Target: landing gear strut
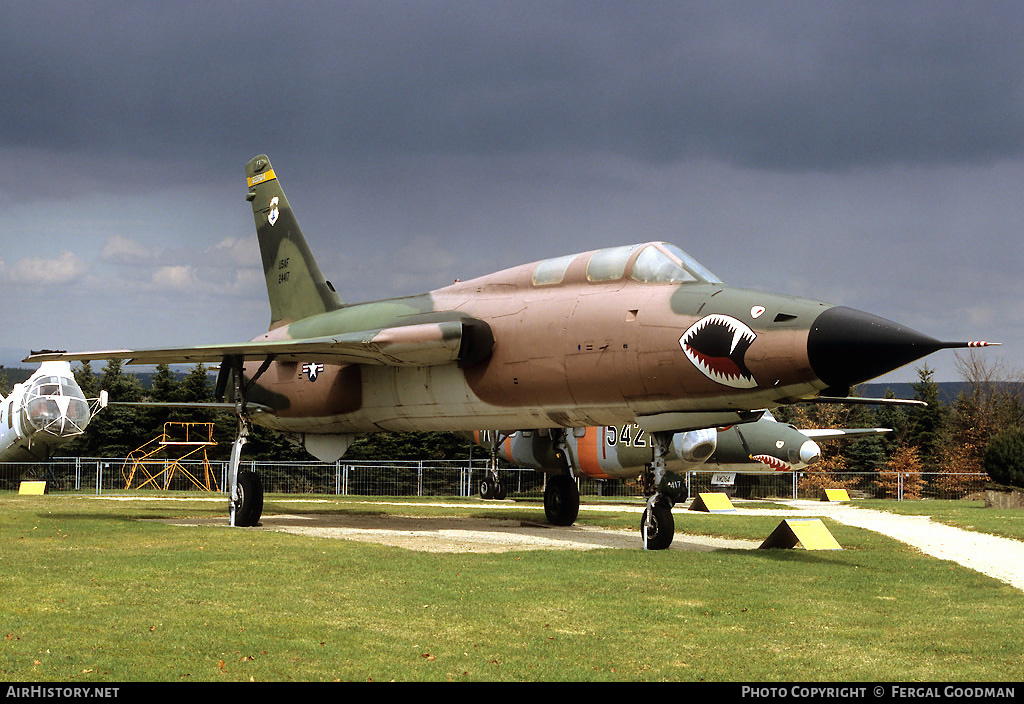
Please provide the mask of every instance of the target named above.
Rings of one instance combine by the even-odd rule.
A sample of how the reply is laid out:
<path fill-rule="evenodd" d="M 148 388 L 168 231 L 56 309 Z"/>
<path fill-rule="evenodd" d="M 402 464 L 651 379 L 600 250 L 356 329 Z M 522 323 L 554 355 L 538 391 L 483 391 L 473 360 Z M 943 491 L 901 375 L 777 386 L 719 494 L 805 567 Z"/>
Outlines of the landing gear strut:
<path fill-rule="evenodd" d="M 252 471 L 239 471 L 240 458 L 242 447 L 246 444 L 249 432 L 249 419 L 244 413 L 238 413 L 238 433 L 232 445 L 229 475 L 229 513 L 231 526 L 250 527 L 258 525 L 263 506 L 263 488 L 258 474 Z"/>
<path fill-rule="evenodd" d="M 570 457 L 566 440 L 566 431 L 562 429 L 557 431 L 552 431 L 552 440 L 556 455 L 563 465 L 562 474 L 552 475 L 547 478 L 544 496 L 544 505 L 546 517 L 550 524 L 562 526 L 568 526 L 573 524 L 578 516 L 579 506 L 579 490 L 573 474 Z"/>
<path fill-rule="evenodd" d="M 674 536 L 674 521 L 671 510 L 675 503 L 686 500 L 688 492 L 684 481 L 666 469 L 665 459 L 673 434 L 669 432 L 656 432 L 651 434 L 653 449 L 652 463 L 647 467 L 644 478 L 644 487 L 647 503 L 640 526 L 644 550 L 659 550 L 666 549 L 670 546 Z"/>
<path fill-rule="evenodd" d="M 503 439 L 497 431 L 493 431 L 491 439 L 490 456 L 490 461 L 486 476 L 480 481 L 480 495 L 482 499 L 495 499 L 500 500 L 506 498 L 506 489 L 498 474 L 498 449 Z"/>
<path fill-rule="evenodd" d="M 242 360 L 239 356 L 224 359 L 223 365 L 230 364 L 234 379 L 235 403 L 235 411 L 238 421 L 238 431 L 231 450 L 228 484 L 229 494 L 229 517 L 231 526 L 246 527 L 258 526 L 264 503 L 262 482 L 254 471 L 239 471 L 240 459 L 242 448 L 247 443 L 251 425 L 248 415 L 247 402 L 247 394 L 249 387 L 269 366 L 272 359 L 267 359 L 247 385 L 243 378 Z"/>

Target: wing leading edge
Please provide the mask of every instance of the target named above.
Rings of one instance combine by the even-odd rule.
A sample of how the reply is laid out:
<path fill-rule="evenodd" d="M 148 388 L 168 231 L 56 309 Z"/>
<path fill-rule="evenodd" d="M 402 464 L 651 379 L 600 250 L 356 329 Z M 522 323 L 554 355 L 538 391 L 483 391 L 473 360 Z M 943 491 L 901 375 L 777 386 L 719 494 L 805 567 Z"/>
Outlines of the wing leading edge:
<path fill-rule="evenodd" d="M 432 366 L 456 363 L 465 367 L 489 356 L 493 338 L 486 323 L 478 319 L 409 325 L 297 340 L 257 340 L 239 343 L 151 349 L 124 349 L 72 352 L 49 350 L 33 351 L 24 362 L 124 359 L 129 364 L 178 364 L 219 363 L 227 357 L 256 361 L 269 359 L 300 362 L 313 361 L 331 364 L 361 364 L 391 366 Z"/>
<path fill-rule="evenodd" d="M 800 432 L 811 438 L 825 440 L 851 438 L 861 438 L 874 435 L 879 435 L 892 432 L 891 428 L 859 428 L 837 429 L 800 429 Z"/>

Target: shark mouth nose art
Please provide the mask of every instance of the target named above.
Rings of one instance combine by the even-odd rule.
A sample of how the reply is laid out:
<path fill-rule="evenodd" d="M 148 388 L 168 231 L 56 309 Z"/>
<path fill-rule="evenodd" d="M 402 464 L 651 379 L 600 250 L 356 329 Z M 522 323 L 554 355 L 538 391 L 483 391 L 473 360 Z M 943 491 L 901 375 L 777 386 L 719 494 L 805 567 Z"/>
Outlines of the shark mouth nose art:
<path fill-rule="evenodd" d="M 781 460 L 773 456 L 765 454 L 760 454 L 758 455 L 751 455 L 750 458 L 763 464 L 775 471 L 788 471 L 792 470 L 792 466 Z"/>
<path fill-rule="evenodd" d="M 740 389 L 754 388 L 758 385 L 751 372 L 746 368 L 744 359 L 747 351 L 757 335 L 744 323 L 732 317 L 720 314 L 711 314 L 695 322 L 680 338 L 679 344 L 689 360 L 706 376 L 719 384 Z"/>

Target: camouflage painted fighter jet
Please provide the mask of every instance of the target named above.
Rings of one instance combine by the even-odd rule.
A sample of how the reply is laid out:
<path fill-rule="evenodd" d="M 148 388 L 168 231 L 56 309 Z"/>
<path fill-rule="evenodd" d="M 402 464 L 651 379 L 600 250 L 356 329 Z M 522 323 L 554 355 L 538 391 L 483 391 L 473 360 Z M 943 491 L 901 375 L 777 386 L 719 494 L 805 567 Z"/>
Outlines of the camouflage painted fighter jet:
<path fill-rule="evenodd" d="M 240 428 L 232 452 L 229 503 L 232 525 L 254 525 L 262 509 L 262 490 L 256 477 L 236 471 L 251 421 L 288 436 L 320 459 L 340 458 L 356 435 L 381 431 L 550 429 L 563 437 L 577 427 L 637 424 L 653 436 L 649 506 L 644 534 L 653 533 L 681 495 L 665 464 L 668 445 L 675 433 L 757 420 L 763 409 L 823 395 L 845 396 L 852 385 L 882 374 L 940 349 L 986 343 L 945 343 L 867 313 L 816 301 L 730 287 L 677 247 L 659 241 L 615 247 L 526 264 L 414 296 L 360 304 L 344 304 L 315 261 L 269 159 L 261 154 L 246 164 L 246 177 L 266 278 L 271 310 L 269 332 L 248 342 L 143 350 L 109 350 L 80 353 L 33 353 L 29 360 L 127 359 L 129 363 L 220 363 L 218 386 L 234 402 Z M 572 467 L 549 482 L 562 500 L 572 502 Z"/>

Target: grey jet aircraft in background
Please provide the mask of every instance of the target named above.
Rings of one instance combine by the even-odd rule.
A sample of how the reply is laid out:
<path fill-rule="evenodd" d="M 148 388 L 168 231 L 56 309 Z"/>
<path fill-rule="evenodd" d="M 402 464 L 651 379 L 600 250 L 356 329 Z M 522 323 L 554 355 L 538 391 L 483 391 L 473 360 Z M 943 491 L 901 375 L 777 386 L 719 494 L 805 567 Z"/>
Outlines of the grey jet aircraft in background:
<path fill-rule="evenodd" d="M 714 472 L 741 492 L 747 492 L 756 484 L 758 476 L 797 472 L 815 465 L 821 458 L 820 440 L 864 438 L 890 432 L 889 428 L 799 429 L 788 423 L 778 422 L 767 409 L 757 421 L 724 427 L 693 430 L 674 434 L 668 444 L 665 459 L 667 471 L 682 478 L 687 471 L 701 470 Z M 563 437 L 546 430 L 527 430 L 503 434 L 492 431 L 477 431 L 471 435 L 475 443 L 496 451 L 491 459 L 501 458 L 514 465 L 535 469 L 549 474 L 560 475 L 566 465 L 572 467 L 576 476 L 600 480 L 633 479 L 640 478 L 651 459 L 653 438 L 637 425 L 576 428 Z M 545 492 L 545 510 L 550 523 L 568 526 L 575 521 L 578 502 L 563 502 Z M 480 496 L 485 499 L 502 499 L 506 494 L 494 464 L 480 483 Z"/>

